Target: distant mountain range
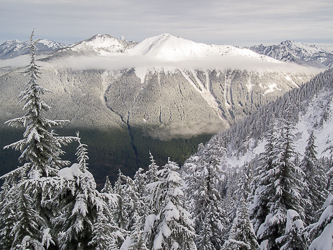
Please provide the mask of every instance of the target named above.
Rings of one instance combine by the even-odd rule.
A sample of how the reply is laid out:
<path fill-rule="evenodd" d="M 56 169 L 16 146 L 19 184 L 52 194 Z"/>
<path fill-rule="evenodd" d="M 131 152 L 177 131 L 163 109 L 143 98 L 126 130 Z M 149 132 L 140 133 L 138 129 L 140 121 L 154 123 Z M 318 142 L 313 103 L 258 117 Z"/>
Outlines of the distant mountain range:
<path fill-rule="evenodd" d="M 30 52 L 28 48 L 29 45 L 29 41 L 21 42 L 17 40 L 9 40 L 0 45 L 0 58 L 1 60 L 10 59 L 19 56 L 29 54 Z M 37 53 L 39 54 L 52 52 L 58 49 L 66 46 L 66 44 L 52 41 L 47 39 L 42 39 L 37 42 L 37 46 L 38 50 Z"/>
<path fill-rule="evenodd" d="M 315 67 L 333 67 L 333 51 L 330 52 L 322 48 L 318 47 L 314 45 L 309 45 L 298 42 L 288 40 L 284 41 L 277 45 L 263 46 L 265 45 L 256 45 L 248 48 L 253 51 L 260 54 L 266 55 L 281 61 L 297 63 L 297 64 Z"/>
<path fill-rule="evenodd" d="M 141 54 L 151 55 L 157 53 L 162 56 L 161 52 L 153 51 L 149 47 L 143 48 L 143 43 L 132 50 L 131 48 L 138 44 L 137 42 L 130 42 L 115 38 L 108 34 L 100 35 L 98 34 L 86 40 L 69 45 L 62 43 L 56 42 L 46 39 L 41 39 L 37 44 L 39 53 L 50 53 L 59 50 L 54 56 L 58 56 L 67 52 L 67 55 L 71 52 L 76 55 L 85 54 L 106 56 L 112 54 L 126 53 L 130 49 L 130 54 L 141 49 Z M 249 49 L 259 54 L 268 56 L 277 60 L 299 64 L 314 67 L 333 67 L 333 51 L 329 51 L 314 45 L 310 45 L 289 40 L 286 40 L 277 45 L 256 45 L 244 48 Z M 12 58 L 30 53 L 27 48 L 29 41 L 21 42 L 17 40 L 9 40 L 0 45 L 0 59 L 3 60 Z M 177 42 L 173 40 L 174 44 L 168 44 L 171 49 L 162 48 L 168 57 L 174 56 L 182 50 Z M 206 50 L 206 55 L 211 54 L 216 54 L 216 48 L 220 47 L 220 54 L 227 52 L 224 47 L 236 48 L 232 46 L 210 45 L 211 49 Z M 156 41 L 152 38 L 145 39 L 146 42 L 152 41 L 156 44 L 152 47 L 156 48 L 158 43 L 162 43 L 170 34 L 163 34 L 159 36 L 160 40 Z M 202 51 L 188 50 L 185 49 L 179 54 L 188 56 L 201 55 Z M 206 44 L 200 44 L 197 49 L 204 46 Z M 195 43 L 187 40 L 187 43 Z M 179 48 L 175 50 L 172 48 Z"/>

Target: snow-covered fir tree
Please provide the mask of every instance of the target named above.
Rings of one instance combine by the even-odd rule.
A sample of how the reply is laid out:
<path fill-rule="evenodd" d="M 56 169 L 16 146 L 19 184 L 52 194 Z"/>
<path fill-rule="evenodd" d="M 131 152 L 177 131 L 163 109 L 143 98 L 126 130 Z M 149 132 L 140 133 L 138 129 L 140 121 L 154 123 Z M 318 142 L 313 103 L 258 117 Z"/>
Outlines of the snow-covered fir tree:
<path fill-rule="evenodd" d="M 101 193 L 112 194 L 113 194 L 113 188 L 111 183 L 108 177 L 109 176 L 106 176 L 106 180 L 103 189 L 102 187 Z"/>
<path fill-rule="evenodd" d="M 118 206 L 116 210 L 116 220 L 120 228 L 124 230 L 125 235 L 129 235 L 129 234 L 133 229 L 135 222 L 134 213 L 136 212 L 143 216 L 143 202 L 137 186 L 133 179 L 128 176 L 123 175 L 121 171 L 119 170 L 118 178 L 116 182 L 114 187 L 114 191 L 118 196 Z"/>
<path fill-rule="evenodd" d="M 264 152 L 259 155 L 258 163 L 259 165 L 256 169 L 257 173 L 253 180 L 253 184 L 252 184 L 255 189 L 253 200 L 253 203 L 250 208 L 250 212 L 255 232 L 257 233 L 259 228 L 265 221 L 266 217 L 269 213 L 269 195 L 275 192 L 274 187 L 271 183 L 270 177 L 271 176 L 267 174 L 270 173 L 274 166 L 273 164 L 276 160 L 277 155 L 275 154 L 276 132 L 273 124 L 268 131 L 265 136 L 267 141 L 264 148 Z"/>
<path fill-rule="evenodd" d="M 303 186 L 302 179 L 304 174 L 300 168 L 294 164 L 295 151 L 292 143 L 293 141 L 293 136 L 291 132 L 293 125 L 288 119 L 281 119 L 278 130 L 278 137 L 274 146 L 271 157 L 267 157 L 273 159 L 271 168 L 267 172 L 263 174 L 262 178 L 267 181 L 267 185 L 260 185 L 257 187 L 256 194 L 263 193 L 267 195 L 267 206 L 269 212 L 266 216 L 265 221 L 260 226 L 257 232 L 257 237 L 267 249 L 274 249 L 279 247 L 275 240 L 283 235 L 284 235 L 288 209 L 292 209 L 302 215 L 303 215 L 303 211 L 301 195 L 301 190 Z"/>
<path fill-rule="evenodd" d="M 133 229 L 131 233 L 127 238 L 123 244 L 120 249 L 123 250 L 148 250 L 147 246 L 146 245 L 146 241 L 144 233 L 144 228 L 143 217 L 138 214 L 138 212 L 135 212 L 133 217 L 135 222 Z"/>
<path fill-rule="evenodd" d="M 16 222 L 11 232 L 14 237 L 11 248 L 12 249 L 20 248 L 25 249 L 26 247 L 30 248 L 29 245 L 35 245 L 34 249 L 43 249 L 43 238 L 42 231 L 48 228 L 45 220 L 38 214 L 33 205 L 34 201 L 30 194 L 26 192 L 24 185 L 19 185 L 19 192 L 13 197 L 16 203 L 16 207 L 18 212 L 15 218 Z"/>
<path fill-rule="evenodd" d="M 181 189 L 182 185 L 182 180 L 178 172 L 179 168 L 175 162 L 168 160 L 168 162 L 162 169 L 157 172 L 159 179 L 158 181 L 148 184 L 147 187 L 152 192 L 150 202 L 155 208 L 156 214 L 149 215 L 146 220 L 145 230 L 148 248 L 156 250 L 165 249 L 196 249 L 196 247 L 193 239 L 195 234 L 189 212 L 184 207 L 183 197 L 184 195 Z"/>
<path fill-rule="evenodd" d="M 302 196 L 305 201 L 305 207 L 304 205 L 306 220 L 306 224 L 311 224 L 319 220 L 315 216 L 317 211 L 321 208 L 327 196 L 326 185 L 327 187 L 327 179 L 326 174 L 316 155 L 317 155 L 315 143 L 315 138 L 312 131 L 309 136 L 307 145 L 305 149 L 304 156 L 300 166 L 305 175 L 304 178 L 304 188 L 302 192 Z"/>
<path fill-rule="evenodd" d="M 55 199 L 60 210 L 58 215 L 53 220 L 54 228 L 53 226 L 54 233 L 57 237 L 57 242 L 61 250 L 62 249 L 89 249 L 89 245 L 95 244 L 97 241 L 92 239 L 97 236 L 99 232 L 94 231 L 94 227 L 101 227 L 100 223 L 106 220 L 102 216 L 106 216 L 109 220 L 113 218 L 109 211 L 109 207 L 100 194 L 96 189 L 96 184 L 92 174 L 88 171 L 87 162 L 88 159 L 86 145 L 81 143 L 80 138 L 78 138 L 79 145 L 77 149 L 77 155 L 78 163 L 74 163 L 71 167 L 67 167 L 60 170 L 58 174 L 64 184 L 63 187 Z M 119 229 L 115 226 L 112 227 L 108 226 L 109 229 Z M 110 237 L 112 236 L 113 230 L 108 231 Z M 105 244 L 111 244 L 112 240 L 110 243 L 105 242 Z"/>
<path fill-rule="evenodd" d="M 9 120 L 5 123 L 12 127 L 25 127 L 24 138 L 5 147 L 21 151 L 20 161 L 26 160 L 29 164 L 29 169 L 27 169 L 27 174 L 36 178 L 41 177 L 56 176 L 59 169 L 68 163 L 68 162 L 61 160 L 60 157 L 64 152 L 61 148 L 61 146 L 71 141 L 71 138 L 57 136 L 52 129 L 54 127 L 62 126 L 69 121 L 63 120 L 50 120 L 44 117 L 44 113 L 50 110 L 50 106 L 45 103 L 41 97 L 47 90 L 38 84 L 37 81 L 40 77 L 40 72 L 39 67 L 35 61 L 36 44 L 39 40 L 33 41 L 34 32 L 32 32 L 30 39 L 30 46 L 31 56 L 30 63 L 25 73 L 29 76 L 29 80 L 23 92 L 19 95 L 20 103 L 23 103 L 23 108 L 26 112 L 24 116 Z"/>
<path fill-rule="evenodd" d="M 301 250 L 308 249 L 308 240 L 307 236 L 304 231 L 304 224 L 300 216 L 295 210 L 289 209 L 287 212 L 287 217 L 285 230 L 285 234 L 276 240 L 279 244 L 280 246 L 281 244 L 280 250 L 287 250 L 291 249 L 296 250 Z"/>
<path fill-rule="evenodd" d="M 255 250 L 259 248 L 259 247 L 253 227 L 249 217 L 248 206 L 244 198 L 241 198 L 240 205 L 238 209 L 237 208 L 237 213 L 236 217 L 233 222 L 231 230 L 229 235 L 229 239 L 223 245 L 222 249 L 235 250 Z"/>
<path fill-rule="evenodd" d="M 186 196 L 189 204 L 191 215 L 194 221 L 194 225 L 196 234 L 196 242 L 198 249 L 220 249 L 223 244 L 225 235 L 227 231 L 229 223 L 228 215 L 222 206 L 222 199 L 218 187 L 222 179 L 222 173 L 220 170 L 220 159 L 224 153 L 223 148 L 218 147 L 218 144 L 212 143 L 205 148 L 201 146 L 201 151 L 199 151 L 199 158 L 195 162 L 187 161 L 184 167 L 184 177 L 186 184 Z"/>
<path fill-rule="evenodd" d="M 121 234 L 119 229 L 113 220 L 113 218 L 107 217 L 103 211 L 98 211 L 97 214 L 97 219 L 93 226 L 92 236 L 91 240 L 88 244 L 89 248 L 100 250 L 108 249 L 109 250 L 118 250 L 118 242 L 124 240 L 122 234 Z M 111 212 L 108 213 L 111 214 Z"/>
<path fill-rule="evenodd" d="M 25 131 L 22 139 L 4 147 L 6 149 L 11 148 L 21 151 L 19 162 L 26 161 L 24 165 L 8 173 L 1 177 L 11 187 L 8 191 L 12 197 L 16 197 L 20 202 L 16 204 L 9 201 L 2 204 L 2 211 L 16 211 L 11 229 L 6 222 L 6 231 L 15 236 L 12 244 L 20 245 L 23 249 L 30 242 L 32 246 L 41 247 L 41 243 L 47 248 L 53 241 L 50 235 L 51 221 L 53 213 L 46 204 L 54 197 L 61 184 L 57 175 L 60 168 L 68 163 L 64 161 L 59 157 L 64 153 L 60 147 L 72 141 L 73 137 L 62 137 L 55 134 L 52 128 L 64 125 L 68 121 L 62 120 L 50 120 L 45 117 L 45 112 L 49 111 L 50 107 L 43 101 L 41 97 L 47 90 L 40 86 L 38 82 L 40 75 L 39 67 L 35 61 L 36 43 L 38 42 L 33 40 L 34 32 L 32 32 L 30 39 L 30 62 L 25 73 L 29 78 L 25 88 L 19 96 L 20 103 L 23 103 L 24 116 L 9 120 L 5 123 L 12 127 L 24 127 Z M 28 223 L 29 219 L 33 229 L 29 230 L 19 229 L 21 223 Z M 2 238 L 1 245 L 7 245 L 6 239 Z M 28 216 L 29 212 L 34 216 Z"/>
<path fill-rule="evenodd" d="M 9 184 L 8 180 L 5 180 L 4 183 L 1 188 L 0 197 L 0 228 L 1 248 L 4 249 L 10 249 L 14 240 L 13 235 L 11 233 L 16 221 L 15 217 L 16 213 L 16 200 L 15 202 L 13 195 L 14 195 L 11 191 L 10 193 L 11 187 Z"/>

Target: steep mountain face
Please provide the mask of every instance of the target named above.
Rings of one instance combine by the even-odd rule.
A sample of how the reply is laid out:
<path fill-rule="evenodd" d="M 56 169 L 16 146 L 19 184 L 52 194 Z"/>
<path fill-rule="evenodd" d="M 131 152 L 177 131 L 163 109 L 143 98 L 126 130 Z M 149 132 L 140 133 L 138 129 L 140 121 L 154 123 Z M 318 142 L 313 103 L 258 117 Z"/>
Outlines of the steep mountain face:
<path fill-rule="evenodd" d="M 30 53 L 29 49 L 27 49 L 28 45 L 29 45 L 29 41 L 21 42 L 17 40 L 9 40 L 11 41 L 7 41 L 0 45 L 0 58 L 1 60 L 10 59 L 21 55 L 25 55 Z M 41 39 L 36 44 L 38 49 L 37 53 L 39 54 L 52 52 L 65 46 L 67 46 L 63 43 L 56 42 L 46 39 Z"/>
<path fill-rule="evenodd" d="M 241 122 L 232 126 L 231 128 L 212 137 L 205 147 L 201 145 L 198 152 L 189 158 L 187 162 L 195 162 L 198 157 L 204 149 L 216 144 L 227 149 L 223 155 L 216 155 L 220 159 L 224 168 L 239 168 L 252 161 L 257 156 L 264 151 L 264 147 L 266 143 L 266 133 L 269 127 L 279 118 L 287 118 L 285 110 L 290 109 L 292 115 L 290 119 L 293 123 L 295 128 L 292 132 L 297 140 L 293 141 L 297 153 L 303 155 L 310 133 L 313 131 L 316 141 L 318 158 L 325 157 L 330 157 L 329 153 L 326 149 L 333 146 L 333 70 L 330 69 L 318 75 L 308 83 L 297 89 L 292 90 L 281 97 L 265 106 L 261 107 L 256 113 L 246 118 Z"/>
<path fill-rule="evenodd" d="M 303 67 L 290 72 L 290 66 L 269 57 L 263 56 L 246 49 L 241 49 L 231 46 L 199 44 L 191 41 L 166 34 L 162 35 L 146 39 L 137 45 L 116 39 L 107 35 L 97 35 L 87 40 L 57 51 L 42 63 L 42 77 L 46 87 L 52 91 L 53 116 L 71 120 L 72 126 L 95 127 L 103 126 L 112 127 L 120 121 L 126 126 L 134 126 L 144 128 L 151 135 L 161 137 L 189 136 L 202 133 L 216 133 L 255 111 L 259 107 L 312 78 L 315 72 Z M 24 81 L 18 69 L 1 76 L 2 93 L 8 93 L 1 99 L 5 108 L 0 116 L 5 121 L 16 108 L 12 100 L 19 91 Z"/>
<path fill-rule="evenodd" d="M 71 123 L 65 128 L 71 130 L 89 130 L 90 141 L 86 142 L 96 154 L 101 155 L 102 150 L 108 150 L 108 160 L 102 160 L 99 156 L 92 164 L 104 176 L 117 172 L 113 170 L 125 167 L 130 175 L 138 166 L 146 168 L 150 150 L 156 158 L 174 157 L 179 161 L 184 160 L 195 149 L 200 138 L 207 138 L 252 114 L 260 107 L 293 89 L 297 89 L 317 74 L 320 70 L 279 61 L 270 57 L 256 53 L 248 49 L 242 49 L 226 45 L 210 45 L 197 43 L 167 34 L 162 35 L 146 39 L 138 44 L 117 39 L 107 35 L 98 35 L 86 40 L 58 50 L 38 61 L 42 72 L 39 84 L 52 92 L 45 94 L 45 102 L 52 106 L 52 112 L 48 114 L 51 119 L 67 119 Z M 21 107 L 17 105 L 17 97 L 27 81 L 20 68 L 3 67 L 0 71 L 0 127 L 4 132 L 6 120 L 23 115 Z"/>
<path fill-rule="evenodd" d="M 296 63 L 301 65 L 305 65 L 315 67 L 333 67 L 333 52 L 326 51 L 325 49 L 318 47 L 314 45 L 309 45 L 293 41 L 288 40 L 282 42 L 278 45 L 272 45 L 268 46 L 260 45 L 256 45 L 248 48 L 257 53 L 265 55 L 283 61 Z"/>

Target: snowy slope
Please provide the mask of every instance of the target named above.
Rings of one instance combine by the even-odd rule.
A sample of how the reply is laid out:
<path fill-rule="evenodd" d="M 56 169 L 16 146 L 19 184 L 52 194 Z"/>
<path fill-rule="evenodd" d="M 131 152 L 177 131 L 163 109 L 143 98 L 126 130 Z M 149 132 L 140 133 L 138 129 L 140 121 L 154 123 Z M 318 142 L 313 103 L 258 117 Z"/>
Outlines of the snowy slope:
<path fill-rule="evenodd" d="M 223 167 L 232 168 L 238 168 L 251 161 L 259 154 L 264 151 L 264 147 L 266 143 L 265 133 L 270 124 L 275 121 L 274 117 L 278 118 L 284 115 L 283 109 L 292 106 L 295 113 L 293 118 L 295 125 L 293 132 L 295 136 L 294 146 L 296 151 L 302 155 L 304 152 L 310 132 L 313 131 L 316 139 L 318 158 L 327 157 L 328 153 L 325 149 L 333 145 L 333 70 L 331 69 L 320 74 L 299 89 L 295 89 L 273 102 L 259 109 L 257 113 L 245 119 L 244 121 L 234 125 L 229 130 L 219 133 L 211 139 L 207 146 L 216 143 L 226 148 L 226 153 L 221 159 Z M 189 162 L 194 162 L 200 152 L 199 150 L 198 153 L 189 158 Z"/>
<path fill-rule="evenodd" d="M 29 45 L 29 41 L 21 42 L 17 40 L 9 40 L 11 41 L 7 41 L 0 45 L 0 58 L 1 60 L 10 59 L 21 55 L 25 55 L 30 53 L 29 49 L 27 49 L 28 45 Z M 65 44 L 56 42 L 46 39 L 42 39 L 37 42 L 37 49 L 38 49 L 37 53 L 51 52 L 63 47 L 66 46 Z"/>
<path fill-rule="evenodd" d="M 299 120 L 296 124 L 293 133 L 297 137 L 294 142 L 295 150 L 302 155 L 303 155 L 311 131 L 314 131 L 314 135 L 317 139 L 316 144 L 317 148 L 318 158 L 329 156 L 327 151 L 324 150 L 333 145 L 333 111 L 332 92 L 323 91 L 309 102 L 306 112 L 299 115 Z M 241 167 L 244 163 L 249 162 L 257 155 L 263 152 L 266 143 L 266 139 L 262 138 L 255 147 L 255 145 L 253 140 L 248 141 L 249 149 L 246 153 L 240 155 L 236 152 L 231 153 L 225 158 L 225 162 L 228 167 Z M 326 121 L 322 120 L 325 112 L 327 117 Z"/>
<path fill-rule="evenodd" d="M 278 60 L 289 62 L 293 62 L 298 64 L 311 66 L 318 67 L 333 67 L 333 52 L 330 52 L 322 48 L 318 47 L 314 45 L 309 45 L 302 43 L 288 40 L 284 41 L 277 45 L 264 46 L 263 44 L 250 47 L 248 48 L 257 53 L 272 57 Z"/>

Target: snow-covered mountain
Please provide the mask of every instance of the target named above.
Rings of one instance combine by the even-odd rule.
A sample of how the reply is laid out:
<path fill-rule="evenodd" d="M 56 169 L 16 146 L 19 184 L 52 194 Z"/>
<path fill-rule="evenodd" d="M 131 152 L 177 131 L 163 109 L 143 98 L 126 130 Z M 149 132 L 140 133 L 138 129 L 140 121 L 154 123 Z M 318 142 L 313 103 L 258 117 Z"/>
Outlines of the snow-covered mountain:
<path fill-rule="evenodd" d="M 215 56 L 241 56 L 250 57 L 267 61 L 272 62 L 276 61 L 270 58 L 262 56 L 247 49 L 243 49 L 237 48 L 233 46 L 227 45 L 220 45 L 197 43 L 190 40 L 185 39 L 178 37 L 173 36 L 165 32 L 164 34 L 145 39 L 137 45 L 129 49 L 127 52 L 130 55 L 143 55 L 159 59 L 165 61 L 178 61 L 194 59 L 200 60 L 206 57 Z"/>
<path fill-rule="evenodd" d="M 163 34 L 143 40 L 138 44 L 117 39 L 109 35 L 97 35 L 57 51 L 41 61 L 44 80 L 47 88 L 53 91 L 54 116 L 66 113 L 66 118 L 72 121 L 73 126 L 82 126 L 86 127 L 123 125 L 150 128 L 150 134 L 157 137 L 191 135 L 203 133 L 215 133 L 228 127 L 245 116 L 254 112 L 257 108 L 309 80 L 319 71 L 279 61 L 267 56 L 258 54 L 248 49 L 237 48 L 230 45 L 209 45 L 195 42 L 168 34 Z M 17 93 L 24 80 L 17 70 L 1 75 L 2 93 Z M 11 100 L 16 94 L 2 98 L 5 109 L 0 116 L 1 120 L 9 119 L 11 112 L 18 109 Z M 16 85 L 12 84 L 14 77 Z M 79 111 L 83 115 L 76 115 Z"/>
<path fill-rule="evenodd" d="M 168 34 L 162 34 L 136 43 L 120 40 L 108 35 L 98 35 L 86 40 L 58 50 L 51 54 L 43 57 L 36 63 L 41 66 L 40 85 L 52 91 L 45 94 L 45 100 L 52 108 L 49 119 L 64 119 L 72 121 L 67 128 L 76 131 L 89 130 L 92 140 L 103 139 L 112 132 L 112 137 L 107 141 L 109 157 L 105 163 L 99 159 L 92 163 L 99 174 L 103 173 L 97 166 L 104 170 L 115 158 L 118 162 L 109 168 L 113 169 L 125 165 L 132 169 L 145 166 L 141 159 L 146 156 L 148 162 L 149 150 L 161 157 L 184 157 L 189 155 L 188 148 L 195 150 L 198 140 L 186 140 L 183 144 L 169 144 L 171 138 L 179 140 L 191 138 L 207 138 L 252 114 L 260 107 L 293 89 L 297 89 L 316 75 L 321 70 L 280 61 L 254 52 L 248 49 L 237 48 L 230 45 L 209 45 L 195 42 Z M 19 94 L 28 79 L 22 73 L 22 68 L 12 67 L 0 68 L 0 124 L 1 130 L 6 128 L 5 121 L 22 115 L 21 107 L 17 105 Z M 105 150 L 104 145 L 87 141 L 95 153 Z M 165 147 L 157 146 L 165 142 L 169 149 L 175 145 L 183 145 L 177 152 L 168 153 Z M 15 65 L 12 60 L 1 60 L 1 66 L 10 62 Z M 188 143 L 197 143 L 190 146 L 185 150 L 183 146 Z M 19 61 L 30 58 L 22 56 L 15 59 Z M 127 155 L 120 160 L 118 155 Z"/>
<path fill-rule="evenodd" d="M 30 53 L 29 49 L 26 48 L 29 46 L 29 41 L 21 42 L 17 40 L 9 40 L 0 45 L 0 58 L 1 60 L 10 59 L 21 55 L 25 55 Z M 38 54 L 45 53 L 53 52 L 54 51 L 65 46 L 67 46 L 63 43 L 56 42 L 46 39 L 42 39 L 37 42 Z"/>
<path fill-rule="evenodd" d="M 333 51 L 330 52 L 325 49 L 319 47 L 315 45 L 309 45 L 302 43 L 289 40 L 284 41 L 277 45 L 263 46 L 265 45 L 256 45 L 248 48 L 255 52 L 261 54 L 283 61 L 296 63 L 302 65 L 306 65 L 316 67 L 333 67 Z"/>
<path fill-rule="evenodd" d="M 52 57 L 64 57 L 71 55 L 71 56 L 76 55 L 76 56 L 81 55 L 92 56 L 90 55 L 105 56 L 111 56 L 115 54 L 119 54 L 123 53 L 128 49 L 135 45 L 135 42 L 130 42 L 112 37 L 111 35 L 106 34 L 100 35 L 102 34 L 98 34 L 90 38 L 73 44 L 60 50 L 56 51 Z"/>

